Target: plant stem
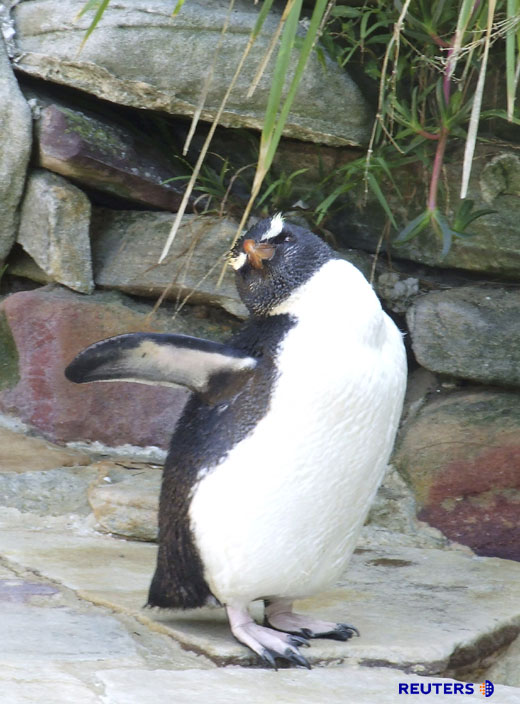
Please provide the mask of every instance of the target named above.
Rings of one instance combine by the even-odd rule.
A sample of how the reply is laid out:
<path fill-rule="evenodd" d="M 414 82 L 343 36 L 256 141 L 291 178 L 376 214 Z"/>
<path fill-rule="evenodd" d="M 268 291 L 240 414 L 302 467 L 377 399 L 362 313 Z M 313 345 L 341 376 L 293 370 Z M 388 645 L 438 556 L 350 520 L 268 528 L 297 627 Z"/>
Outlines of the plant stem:
<path fill-rule="evenodd" d="M 434 161 L 429 191 L 427 207 L 430 212 L 435 211 L 437 206 L 437 196 L 443 161 L 446 146 L 449 133 L 449 129 L 443 124 L 440 131 Z"/>

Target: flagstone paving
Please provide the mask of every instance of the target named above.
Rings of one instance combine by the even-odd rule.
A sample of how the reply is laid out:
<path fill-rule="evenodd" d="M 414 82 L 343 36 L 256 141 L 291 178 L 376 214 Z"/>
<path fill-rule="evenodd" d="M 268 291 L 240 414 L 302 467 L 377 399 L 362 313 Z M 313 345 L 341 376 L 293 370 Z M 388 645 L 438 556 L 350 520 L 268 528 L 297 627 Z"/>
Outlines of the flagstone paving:
<path fill-rule="evenodd" d="M 304 653 L 314 668 L 271 671 L 259 669 L 256 657 L 232 638 L 222 608 L 183 612 L 143 609 L 157 551 L 154 543 L 123 539 L 97 532 L 95 517 L 86 511 L 82 502 L 66 500 L 65 484 L 77 496 L 86 489 L 92 471 L 85 462 L 85 484 L 69 481 L 81 471 L 63 467 L 63 489 L 52 508 L 52 492 L 38 503 L 36 483 L 33 487 L 34 501 L 13 501 L 17 486 L 22 494 L 31 483 L 31 473 L 19 485 L 0 481 L 0 699 L 3 704 L 153 704 L 158 700 L 182 704 L 202 701 L 257 704 L 265 702 L 399 702 L 405 698 L 399 694 L 399 683 L 446 683 L 447 690 L 435 695 L 435 702 L 453 702 L 452 681 L 445 678 L 448 673 L 471 680 L 471 673 L 493 672 L 496 687 L 493 702 L 520 702 L 520 688 L 504 686 L 503 682 L 514 682 L 518 652 L 516 637 L 520 631 L 520 563 L 474 556 L 468 549 L 439 549 L 436 541 L 428 537 L 394 533 L 371 526 L 365 528 L 360 545 L 341 583 L 329 593 L 298 603 L 298 609 L 326 619 L 354 623 L 362 635 L 346 643 L 316 639 Z M 46 459 L 40 483 L 50 471 L 58 479 L 60 467 L 49 467 Z M 483 701 L 477 685 L 473 694 L 465 694 L 464 701 Z M 0 465 L 0 479 L 13 471 Z M 254 615 L 261 620 L 261 604 L 254 605 Z M 39 472 L 35 459 L 30 471 Z M 505 650 L 507 657 L 493 662 Z"/>

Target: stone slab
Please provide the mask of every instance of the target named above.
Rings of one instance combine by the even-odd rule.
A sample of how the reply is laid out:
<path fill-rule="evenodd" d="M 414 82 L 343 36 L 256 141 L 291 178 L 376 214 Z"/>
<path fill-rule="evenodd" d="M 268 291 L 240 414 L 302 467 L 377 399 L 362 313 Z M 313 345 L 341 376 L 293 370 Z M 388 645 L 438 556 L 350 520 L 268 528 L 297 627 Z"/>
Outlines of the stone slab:
<path fill-rule="evenodd" d="M 394 256 L 433 266 L 488 273 L 493 275 L 516 280 L 520 269 L 520 248 L 518 238 L 518 224 L 520 209 L 520 191 L 518 187 L 520 171 L 520 159 L 516 152 L 516 144 L 501 143 L 498 139 L 496 144 L 477 144 L 472 161 L 472 170 L 466 199 L 473 202 L 473 212 L 486 208 L 496 211 L 475 219 L 466 229 L 471 236 L 454 239 L 451 249 L 445 257 L 441 257 L 442 243 L 433 229 L 428 229 L 404 245 L 393 249 Z M 451 205 L 448 221 L 453 225 L 454 213 L 459 204 L 463 157 L 463 146 L 453 152 L 446 166 L 445 179 L 449 192 L 446 199 Z M 402 192 L 411 192 L 410 186 L 415 185 L 422 177 L 411 172 L 407 183 L 397 183 Z M 424 209 L 424 203 L 416 203 L 414 209 L 408 215 L 408 222 Z"/>
<path fill-rule="evenodd" d="M 22 205 L 17 241 L 51 279 L 81 293 L 92 293 L 94 287 L 90 249 L 89 229 L 90 225 L 90 201 L 81 190 L 62 177 L 42 169 L 36 169 L 29 176 Z"/>
<path fill-rule="evenodd" d="M 313 665 L 337 665 L 342 663 L 387 666 L 425 675 L 439 675 L 447 670 L 474 664 L 513 640 L 520 630 L 520 564 L 492 558 L 480 558 L 460 552 L 404 547 L 376 547 L 357 551 L 342 583 L 335 590 L 299 604 L 299 609 L 325 619 L 355 623 L 362 636 L 345 643 L 317 639 L 305 654 Z M 187 612 L 158 612 L 142 609 L 155 563 L 156 547 L 150 544 L 125 541 L 98 535 L 76 523 L 65 531 L 56 520 L 46 529 L 21 515 L 4 511 L 0 527 L 0 551 L 14 563 L 28 566 L 76 591 L 81 597 L 136 617 L 151 628 L 174 637 L 187 650 L 204 654 L 218 664 L 257 665 L 254 656 L 232 638 L 222 609 Z"/>
<path fill-rule="evenodd" d="M 96 470 L 90 467 L 64 468 L 17 473 L 0 471 L 0 506 L 13 507 L 22 511 L 54 516 L 69 514 L 89 515 L 91 511 L 87 498 L 87 491 L 90 484 L 94 482 L 97 476 Z"/>
<path fill-rule="evenodd" d="M 81 293 L 91 294 L 94 288 L 89 235 L 91 210 L 90 201 L 81 190 L 62 177 L 42 169 L 37 169 L 30 174 L 21 208 L 20 224 L 17 241 L 51 279 Z"/>
<path fill-rule="evenodd" d="M 116 103 L 181 115 L 191 115 L 199 104 L 202 89 L 210 66 L 214 65 L 214 74 L 201 115 L 203 120 L 212 120 L 229 85 L 258 17 L 260 7 L 248 0 L 237 0 L 228 18 L 228 0 L 208 3 L 204 0 L 186 2 L 177 16 L 172 18 L 172 8 L 160 0 L 149 0 L 144 10 L 138 3 L 127 2 L 109 6 L 101 21 L 79 53 L 81 44 L 91 20 L 90 12 L 78 19 L 84 0 L 70 0 L 66 3 L 33 0 L 29 3 L 20 3 L 14 8 L 19 56 L 18 69 L 37 77 L 70 86 Z M 372 113 L 360 91 L 346 72 L 327 56 L 323 57 L 324 65 L 315 53 L 310 58 L 284 130 L 285 136 L 334 145 L 364 144 L 368 142 Z M 252 98 L 247 98 L 246 94 L 259 65 L 265 55 L 280 18 L 279 10 L 273 8 L 252 48 L 220 119 L 223 126 L 262 128 L 275 62 L 270 61 Z M 222 47 L 216 56 L 215 50 L 222 27 L 229 19 L 229 27 Z M 295 70 L 297 60 L 295 56 L 289 75 Z"/>
<path fill-rule="evenodd" d="M 311 664 L 328 665 L 342 662 L 390 666 L 421 674 L 441 674 L 447 670 L 473 663 L 511 640 L 520 630 L 520 608 L 517 601 L 520 588 L 520 566 L 514 562 L 499 561 L 484 563 L 481 559 L 454 552 L 410 548 L 382 548 L 366 550 L 355 555 L 341 585 L 329 593 L 297 603 L 297 609 L 327 620 L 352 623 L 359 628 L 362 637 L 346 643 L 316 639 L 305 654 Z M 228 638 L 228 629 L 223 612 L 206 609 L 195 612 L 160 614 L 156 616 L 180 642 L 205 653 L 220 664 L 255 664 L 254 658 Z"/>
<path fill-rule="evenodd" d="M 169 162 L 165 150 L 161 150 L 151 138 L 133 125 L 131 130 L 104 115 L 53 103 L 48 99 L 37 98 L 38 103 L 44 103 L 37 126 L 39 165 L 69 178 L 82 185 L 154 208 L 176 211 L 180 203 L 187 178 L 184 168 L 185 182 L 179 181 L 179 167 L 174 165 L 173 153 Z M 173 178 L 177 179 L 172 182 L 164 183 Z"/>
<path fill-rule="evenodd" d="M 136 647 L 128 634 L 114 618 L 104 613 L 90 614 L 82 614 L 66 608 L 34 607 L 10 604 L 8 609 L 2 615 L 2 632 L 0 638 L 0 662 L 26 662 L 26 659 L 68 662 L 82 661 L 115 660 L 129 665 L 138 661 Z"/>
<path fill-rule="evenodd" d="M 11 67 L 2 33 L 0 31 L 0 202 L 2 206 L 2 214 L 0 218 L 0 265 L 7 256 L 16 238 L 18 223 L 18 207 L 24 188 L 26 169 L 32 147 L 32 121 L 30 108 L 21 92 Z"/>
<path fill-rule="evenodd" d="M 485 671 L 485 677 L 491 681 L 496 682 L 514 687 L 520 688 L 520 638 L 517 638 L 493 665 Z"/>
<path fill-rule="evenodd" d="M 92 460 L 88 454 L 72 450 L 55 445 L 45 440 L 15 432 L 6 428 L 0 427 L 0 472 L 19 473 L 46 470 L 50 470 L 61 467 L 85 466 L 90 464 Z"/>
<path fill-rule="evenodd" d="M 170 231 L 173 221 L 172 215 L 160 212 L 120 211 L 105 209 L 94 209 L 91 231 L 95 281 L 99 287 L 119 290 L 127 293 L 156 298 L 163 295 L 168 299 L 221 306 L 229 312 L 242 318 L 247 316 L 247 310 L 238 296 L 231 267 L 226 266 L 226 254 L 236 233 L 237 223 L 229 219 L 215 216 L 203 216 L 185 215 L 166 259 L 159 266 L 158 261 Z M 216 285 L 224 267 L 225 273 L 221 286 Z"/>
<path fill-rule="evenodd" d="M 471 686 L 473 694 L 453 695 L 455 680 L 412 676 L 381 668 L 366 668 L 351 666 L 333 669 L 292 670 L 281 670 L 277 672 L 230 667 L 204 672 L 195 671 L 173 672 L 157 670 L 153 672 L 143 671 L 107 670 L 98 674 L 98 678 L 105 685 L 105 704 L 156 704 L 158 691 L 161 697 L 176 704 L 197 704 L 203 701 L 210 701 L 214 704 L 269 704 L 276 701 L 285 704 L 313 704 L 324 702 L 328 704 L 344 704 L 349 701 L 358 704 L 395 704 L 401 701 L 429 701 L 429 696 L 420 694 L 408 696 L 399 693 L 399 683 L 418 686 L 438 685 L 439 695 L 432 690 L 431 700 L 444 704 L 451 704 L 459 699 L 474 704 L 483 702 L 478 683 Z M 518 704 L 520 700 L 520 690 L 510 687 L 496 686 L 493 700 L 503 704 Z"/>
<path fill-rule="evenodd" d="M 215 667 L 209 660 L 182 650 L 176 642 L 141 625 L 134 618 L 117 614 L 79 599 L 72 591 L 18 566 L 16 571 L 7 567 L 5 563 L 0 565 L 0 606 L 2 627 L 0 631 L 0 687 L 2 704 L 93 704 L 101 704 L 102 687 L 96 673 L 106 668 L 130 672 L 134 670 L 211 668 Z"/>
<path fill-rule="evenodd" d="M 445 291 L 436 291 L 417 298 L 407 315 L 413 350 L 419 364 L 433 372 L 444 374 L 486 384 L 496 384 L 508 387 L 520 387 L 520 319 L 518 315 L 520 304 L 520 294 L 519 290 L 494 287 L 466 286 Z"/>
<path fill-rule="evenodd" d="M 338 213 L 328 213 L 327 227 L 342 245 L 371 252 L 390 250 L 392 265 L 399 271 L 402 266 L 398 260 L 408 260 L 425 266 L 419 273 L 414 265 L 412 277 L 419 275 L 421 281 L 450 278 L 465 271 L 490 273 L 493 280 L 500 278 L 516 282 L 520 269 L 520 247 L 518 235 L 518 225 L 520 214 L 520 192 L 518 188 L 520 169 L 520 158 L 517 152 L 517 144 L 514 139 L 509 144 L 500 140 L 476 145 L 466 202 L 473 202 L 473 212 L 486 209 L 496 211 L 476 219 L 467 226 L 467 237 L 455 237 L 447 256 L 442 256 L 442 238 L 431 228 L 427 228 L 411 240 L 399 246 L 391 246 L 398 232 L 391 233 L 388 241 L 380 241 L 380 235 L 385 226 L 386 216 L 374 193 L 370 192 L 365 196 L 363 183 L 348 193 Z M 379 183 L 397 220 L 399 231 L 423 212 L 426 206 L 425 192 L 428 180 L 421 163 L 417 162 L 392 171 L 392 181 L 383 177 Z M 454 224 L 455 212 L 459 206 L 464 146 L 453 144 L 445 163 L 444 182 L 447 192 L 440 208 L 450 225 Z M 428 267 L 450 270 L 433 272 Z M 405 201 L 399 194 L 407 194 Z M 409 264 L 403 271 L 410 272 Z"/>
<path fill-rule="evenodd" d="M 81 679 L 52 664 L 2 664 L 0 671 L 0 689 L 2 693 L 2 704 L 65 704 L 100 704 L 100 699 Z"/>
<path fill-rule="evenodd" d="M 162 473 L 159 468 L 137 463 L 116 463 L 108 461 L 103 461 L 93 466 L 97 471 L 96 479 L 89 488 L 88 499 L 94 513 L 100 531 L 139 540 L 156 541 L 158 532 L 158 507 Z"/>

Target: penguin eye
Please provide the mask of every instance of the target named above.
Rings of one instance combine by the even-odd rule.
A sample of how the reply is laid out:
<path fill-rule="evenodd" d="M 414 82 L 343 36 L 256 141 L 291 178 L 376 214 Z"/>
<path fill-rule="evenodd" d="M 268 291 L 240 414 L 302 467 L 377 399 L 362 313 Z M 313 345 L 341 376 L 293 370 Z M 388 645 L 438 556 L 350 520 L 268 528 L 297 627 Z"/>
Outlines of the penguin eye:
<path fill-rule="evenodd" d="M 275 237 L 270 239 L 270 243 L 277 244 L 281 244 L 285 242 L 289 242 L 294 241 L 295 237 L 291 234 L 287 232 L 283 232 L 281 233 Z"/>

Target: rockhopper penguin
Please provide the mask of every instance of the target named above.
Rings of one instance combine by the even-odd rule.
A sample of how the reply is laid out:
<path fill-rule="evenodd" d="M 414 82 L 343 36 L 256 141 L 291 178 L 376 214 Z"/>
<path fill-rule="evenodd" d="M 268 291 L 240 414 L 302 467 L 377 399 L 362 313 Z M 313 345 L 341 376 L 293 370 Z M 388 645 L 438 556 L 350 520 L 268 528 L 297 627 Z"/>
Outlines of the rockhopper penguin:
<path fill-rule="evenodd" d="M 333 586 L 348 562 L 391 452 L 402 406 L 406 380 L 406 362 L 401 333 L 382 309 L 374 291 L 359 270 L 340 258 L 315 235 L 276 216 L 259 221 L 235 244 L 230 261 L 241 297 L 251 315 L 228 345 L 175 334 L 127 334 L 101 341 L 84 350 L 67 368 L 66 377 L 75 382 L 127 380 L 144 383 L 187 386 L 193 392 L 174 431 L 164 470 L 159 517 L 159 546 L 157 566 L 149 592 L 149 606 L 188 609 L 216 602 L 226 607 L 232 634 L 273 668 L 277 659 L 306 667 L 310 666 L 298 649 L 314 637 L 346 640 L 358 631 L 351 625 L 316 620 L 292 611 L 293 600 L 313 595 Z M 258 625 L 251 617 L 247 608 L 254 600 L 265 600 L 265 625 Z"/>

